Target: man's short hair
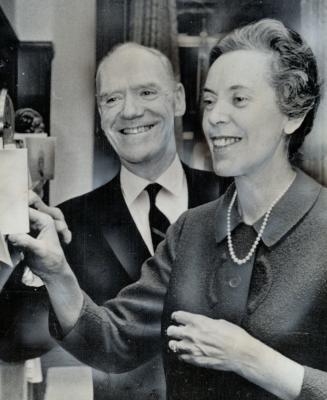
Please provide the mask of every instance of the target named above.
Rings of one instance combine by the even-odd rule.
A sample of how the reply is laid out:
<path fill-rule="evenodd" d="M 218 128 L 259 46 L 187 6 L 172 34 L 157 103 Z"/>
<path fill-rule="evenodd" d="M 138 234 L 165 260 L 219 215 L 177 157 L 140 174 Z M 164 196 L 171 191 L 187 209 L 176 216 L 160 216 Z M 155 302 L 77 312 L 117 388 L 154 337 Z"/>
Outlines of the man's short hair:
<path fill-rule="evenodd" d="M 121 43 L 114 46 L 101 60 L 97 69 L 96 78 L 96 91 L 98 95 L 101 81 L 101 71 L 104 64 L 115 54 L 121 50 L 126 49 L 131 49 L 135 48 L 137 49 L 141 49 L 157 57 L 163 66 L 165 70 L 173 85 L 175 85 L 177 81 L 174 72 L 172 65 L 170 61 L 167 56 L 160 51 L 154 48 L 150 47 L 144 46 L 135 42 L 124 42 L 126 43 Z"/>

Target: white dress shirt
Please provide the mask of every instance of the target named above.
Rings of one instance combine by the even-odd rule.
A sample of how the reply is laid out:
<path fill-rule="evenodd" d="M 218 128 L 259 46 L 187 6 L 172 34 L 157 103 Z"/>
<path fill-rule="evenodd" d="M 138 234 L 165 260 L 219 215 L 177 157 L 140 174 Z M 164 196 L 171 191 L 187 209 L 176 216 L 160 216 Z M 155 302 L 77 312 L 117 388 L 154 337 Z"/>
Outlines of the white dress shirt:
<path fill-rule="evenodd" d="M 186 176 L 178 156 L 176 156 L 173 162 L 165 172 L 153 182 L 147 180 L 132 173 L 123 166 L 120 173 L 120 179 L 122 191 L 124 198 L 130 213 L 141 235 L 151 254 L 154 254 L 148 215 L 149 215 L 150 203 L 148 193 L 144 190 L 150 183 L 159 183 L 162 187 L 156 198 L 156 206 L 168 219 L 171 223 L 175 222 L 182 213 L 188 209 L 188 192 Z"/>

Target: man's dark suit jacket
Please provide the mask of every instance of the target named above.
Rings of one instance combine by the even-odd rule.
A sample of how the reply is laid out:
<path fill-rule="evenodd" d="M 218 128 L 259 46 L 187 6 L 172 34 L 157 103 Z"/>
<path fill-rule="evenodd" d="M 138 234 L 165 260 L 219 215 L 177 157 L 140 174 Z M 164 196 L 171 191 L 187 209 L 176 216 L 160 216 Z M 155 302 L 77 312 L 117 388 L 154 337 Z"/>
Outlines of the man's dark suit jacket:
<path fill-rule="evenodd" d="M 137 280 L 143 263 L 150 255 L 148 250 L 130 214 L 122 194 L 119 174 L 112 181 L 86 194 L 68 201 L 60 205 L 72 234 L 72 242 L 66 249 L 66 255 L 69 263 L 77 277 L 82 288 L 98 305 L 114 297 L 124 287 Z M 55 343 L 48 333 L 48 313 L 49 303 L 45 288 L 29 288 L 21 283 L 23 266 L 19 266 L 7 283 L 0 296 L 0 314 L 2 321 L 0 329 L 0 359 L 10 361 L 36 357 L 53 347 Z M 183 165 L 187 180 L 189 197 L 189 209 L 217 198 L 226 188 L 228 181 L 220 178 L 210 172 L 195 170 Z M 108 388 L 106 384 L 102 389 L 103 394 Z M 103 397 L 99 395 L 97 399 Z"/>
<path fill-rule="evenodd" d="M 72 242 L 66 252 L 68 262 L 76 275 L 83 290 L 98 304 L 102 304 L 107 300 L 115 297 L 121 289 L 139 278 L 141 266 L 150 254 L 130 214 L 122 194 L 119 174 L 112 181 L 89 193 L 63 203 L 60 207 L 64 214 L 68 225 L 72 232 Z M 192 208 L 216 198 L 224 191 L 224 180 L 209 172 L 196 170 L 184 166 L 188 186 L 189 198 L 188 208 Z"/>

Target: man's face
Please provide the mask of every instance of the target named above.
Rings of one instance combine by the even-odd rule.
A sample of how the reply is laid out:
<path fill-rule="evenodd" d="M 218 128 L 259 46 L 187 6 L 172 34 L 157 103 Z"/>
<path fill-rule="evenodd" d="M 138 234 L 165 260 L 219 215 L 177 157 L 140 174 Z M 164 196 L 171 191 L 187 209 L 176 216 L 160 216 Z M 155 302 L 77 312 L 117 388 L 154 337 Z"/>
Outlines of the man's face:
<path fill-rule="evenodd" d="M 176 151 L 174 132 L 174 116 L 183 115 L 185 104 L 183 87 L 173 82 L 161 61 L 157 56 L 143 49 L 130 47 L 117 50 L 102 66 L 99 86 L 99 107 L 101 118 L 101 124 L 106 136 L 124 164 L 138 164 L 143 162 L 158 161 L 166 157 L 171 157 Z"/>
<path fill-rule="evenodd" d="M 280 112 L 276 94 L 269 81 L 271 56 L 259 51 L 239 50 L 227 53 L 218 58 L 210 68 L 204 91 L 204 104 L 203 127 L 212 155 L 215 172 L 222 176 L 235 176 L 248 175 L 265 167 L 270 168 L 280 164 L 281 159 L 287 157 L 285 138 L 285 133 L 292 133 L 289 118 Z"/>

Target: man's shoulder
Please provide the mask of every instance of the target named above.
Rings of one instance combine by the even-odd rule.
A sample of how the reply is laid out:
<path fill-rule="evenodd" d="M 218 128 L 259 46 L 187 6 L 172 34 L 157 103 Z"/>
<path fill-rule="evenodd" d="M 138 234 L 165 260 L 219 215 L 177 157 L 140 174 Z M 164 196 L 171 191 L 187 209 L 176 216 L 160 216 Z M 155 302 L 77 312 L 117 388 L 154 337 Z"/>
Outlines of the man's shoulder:
<path fill-rule="evenodd" d="M 112 180 L 99 187 L 92 190 L 88 192 L 60 203 L 57 207 L 59 207 L 63 212 L 65 216 L 69 216 L 70 214 L 87 213 L 91 208 L 95 211 L 94 207 L 102 208 L 100 206 L 109 202 L 113 198 L 118 196 L 121 192 L 119 178 L 119 176 L 115 176 Z"/>
<path fill-rule="evenodd" d="M 213 171 L 201 170 L 195 169 L 184 164 L 183 166 L 187 180 L 189 192 L 190 192 L 193 201 L 191 201 L 193 207 L 216 199 L 222 195 L 233 180 L 230 178 L 226 178 L 217 176 Z"/>
<path fill-rule="evenodd" d="M 189 223 L 194 224 L 199 224 L 204 227 L 207 223 L 211 223 L 215 217 L 217 210 L 221 203 L 221 197 L 213 200 L 195 207 L 189 209 L 184 213 L 184 217 Z"/>
<path fill-rule="evenodd" d="M 208 177 L 210 179 L 219 179 L 217 175 L 212 171 L 204 170 L 200 170 L 192 167 L 188 165 L 183 162 L 182 165 L 186 175 L 191 177 L 198 178 Z"/>

